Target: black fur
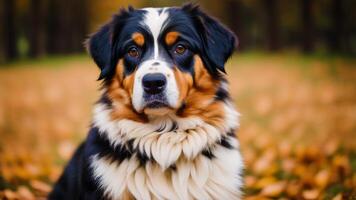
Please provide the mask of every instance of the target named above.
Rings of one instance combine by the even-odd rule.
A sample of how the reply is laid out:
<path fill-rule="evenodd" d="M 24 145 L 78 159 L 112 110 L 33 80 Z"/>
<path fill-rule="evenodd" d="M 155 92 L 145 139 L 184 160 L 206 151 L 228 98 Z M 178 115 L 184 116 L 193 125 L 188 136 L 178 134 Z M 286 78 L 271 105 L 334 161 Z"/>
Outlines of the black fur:
<path fill-rule="evenodd" d="M 220 101 L 224 101 L 230 99 L 230 97 L 229 92 L 225 89 L 221 87 L 219 88 L 218 89 L 215 94 L 215 100 Z"/>
<path fill-rule="evenodd" d="M 189 14 L 192 18 L 196 27 L 199 31 L 202 42 L 202 49 L 201 56 L 205 65 L 210 73 L 215 77 L 219 77 L 219 71 L 226 73 L 225 72 L 224 64 L 231 55 L 237 45 L 237 38 L 232 31 L 225 27 L 215 19 L 209 16 L 205 13 L 200 10 L 198 6 L 192 4 L 188 4 L 184 6 L 183 5 L 182 10 Z"/>
<path fill-rule="evenodd" d="M 202 153 L 204 156 L 210 159 L 216 158 L 215 157 L 215 155 L 213 154 L 211 149 L 209 148 L 204 150 L 203 149 Z"/>
<path fill-rule="evenodd" d="M 61 200 L 66 199 L 70 200 L 79 199 L 103 199 L 104 195 L 93 175 L 92 169 L 90 167 L 90 157 L 108 147 L 98 145 L 96 139 L 98 134 L 99 134 L 97 129 L 93 128 L 89 133 L 88 137 L 86 142 L 82 143 L 75 153 L 59 179 L 55 185 L 53 190 L 48 197 L 49 200 Z"/>
<path fill-rule="evenodd" d="M 228 140 L 228 137 L 225 136 L 224 135 L 218 143 L 220 145 L 224 147 L 229 149 L 233 149 L 234 148 L 230 143 Z"/>

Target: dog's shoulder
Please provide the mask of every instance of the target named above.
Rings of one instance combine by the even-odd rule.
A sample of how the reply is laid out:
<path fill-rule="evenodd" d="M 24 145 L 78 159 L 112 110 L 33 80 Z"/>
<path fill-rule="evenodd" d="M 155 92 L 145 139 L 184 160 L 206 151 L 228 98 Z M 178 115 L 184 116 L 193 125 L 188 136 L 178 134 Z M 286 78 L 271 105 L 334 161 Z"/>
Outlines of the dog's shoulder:
<path fill-rule="evenodd" d="M 97 184 L 92 174 L 92 170 L 90 167 L 90 161 L 91 157 L 100 151 L 100 145 L 97 145 L 98 139 L 98 130 L 95 128 L 91 128 L 86 141 L 82 142 L 73 155 L 60 178 L 58 180 L 53 190 L 47 198 L 51 200 L 68 199 L 101 199 L 102 193 L 100 189 L 99 190 Z"/>

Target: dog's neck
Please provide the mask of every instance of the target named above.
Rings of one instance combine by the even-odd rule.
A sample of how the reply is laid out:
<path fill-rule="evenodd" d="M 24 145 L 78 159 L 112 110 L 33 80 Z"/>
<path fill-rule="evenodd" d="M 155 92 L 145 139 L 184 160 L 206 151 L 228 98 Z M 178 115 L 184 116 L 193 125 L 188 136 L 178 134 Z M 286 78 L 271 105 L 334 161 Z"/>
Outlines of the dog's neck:
<path fill-rule="evenodd" d="M 205 122 L 197 116 L 182 118 L 173 115 L 151 118 L 147 124 L 126 119 L 116 120 L 111 119 L 110 114 L 112 108 L 100 103 L 95 106 L 94 113 L 94 126 L 98 128 L 101 136 L 107 138 L 114 147 L 120 145 L 127 146 L 130 144 L 133 151 L 138 151 L 157 162 L 164 170 L 176 162 L 179 158 L 183 157 L 190 160 L 193 159 L 204 151 L 208 151 L 221 141 L 228 140 L 229 136 L 234 135 L 234 132 L 237 127 L 237 114 L 235 110 L 227 107 L 223 112 L 225 112 L 225 124 L 220 127 L 216 127 Z"/>
<path fill-rule="evenodd" d="M 242 184 L 239 174 L 243 166 L 241 157 L 238 150 L 239 144 L 235 137 L 234 132 L 238 126 L 238 114 L 230 102 L 223 102 L 223 109 L 219 112 L 223 113 L 222 123 L 218 126 L 205 121 L 197 115 L 183 118 L 175 115 L 169 115 L 162 117 L 149 118 L 147 123 L 139 122 L 128 119 L 113 120 L 111 114 L 114 108 L 104 103 L 98 103 L 94 108 L 93 126 L 97 128 L 100 137 L 107 139 L 113 149 L 126 149 L 130 152 L 130 156 L 124 160 L 118 161 L 106 156 L 93 155 L 91 166 L 94 170 L 95 177 L 99 179 L 100 185 L 104 188 L 105 194 L 113 198 L 123 199 L 127 197 L 134 199 L 147 199 L 151 196 L 160 197 L 164 199 L 208 199 L 215 198 L 232 199 L 239 195 L 239 188 Z"/>

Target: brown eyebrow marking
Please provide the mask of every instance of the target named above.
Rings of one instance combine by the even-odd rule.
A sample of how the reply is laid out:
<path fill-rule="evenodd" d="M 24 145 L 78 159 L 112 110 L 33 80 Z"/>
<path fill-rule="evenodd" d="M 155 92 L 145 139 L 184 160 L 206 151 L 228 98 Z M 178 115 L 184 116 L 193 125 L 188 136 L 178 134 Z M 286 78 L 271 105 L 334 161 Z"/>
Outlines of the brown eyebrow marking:
<path fill-rule="evenodd" d="M 144 36 L 140 33 L 136 32 L 132 34 L 132 38 L 135 43 L 140 46 L 143 46 L 145 42 Z"/>
<path fill-rule="evenodd" d="M 171 45 L 175 43 L 179 35 L 179 32 L 173 31 L 168 33 L 167 32 L 165 39 L 165 41 L 167 45 Z"/>

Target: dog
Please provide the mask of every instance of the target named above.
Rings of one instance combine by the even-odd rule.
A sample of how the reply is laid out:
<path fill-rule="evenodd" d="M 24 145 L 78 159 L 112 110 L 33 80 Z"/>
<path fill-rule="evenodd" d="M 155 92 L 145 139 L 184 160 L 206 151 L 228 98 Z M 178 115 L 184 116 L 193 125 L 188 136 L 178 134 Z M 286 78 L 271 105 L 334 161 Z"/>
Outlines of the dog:
<path fill-rule="evenodd" d="M 238 113 L 235 109 L 229 94 L 224 65 L 233 52 L 238 40 L 231 31 L 201 10 L 198 5 L 188 4 L 180 7 L 135 9 L 131 7 L 122 10 L 88 39 L 87 50 L 100 70 L 99 78 L 102 82 L 102 94 L 94 108 L 91 126 L 86 140 L 78 148 L 50 194 L 48 199 L 136 199 L 140 200 L 159 199 L 203 199 L 217 199 L 228 200 L 241 198 L 243 163 L 235 133 L 239 126 Z"/>

